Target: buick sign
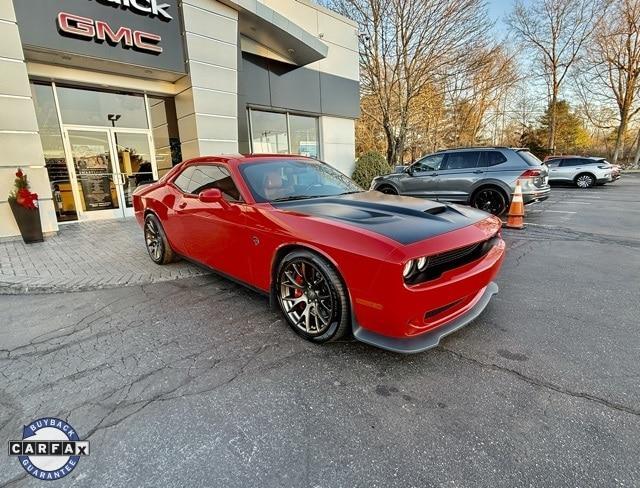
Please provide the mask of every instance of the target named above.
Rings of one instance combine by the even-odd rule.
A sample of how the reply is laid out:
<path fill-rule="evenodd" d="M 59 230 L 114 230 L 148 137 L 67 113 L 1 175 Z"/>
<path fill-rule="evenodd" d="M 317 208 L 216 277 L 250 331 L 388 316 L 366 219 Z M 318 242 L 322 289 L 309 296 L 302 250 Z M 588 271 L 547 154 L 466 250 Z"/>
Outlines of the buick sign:
<path fill-rule="evenodd" d="M 154 0 L 97 0 L 103 3 L 110 4 L 114 4 L 128 8 L 141 13 L 145 13 L 154 16 L 158 16 L 166 20 L 172 20 L 173 18 L 168 12 L 170 5 L 166 3 L 159 4 Z"/>

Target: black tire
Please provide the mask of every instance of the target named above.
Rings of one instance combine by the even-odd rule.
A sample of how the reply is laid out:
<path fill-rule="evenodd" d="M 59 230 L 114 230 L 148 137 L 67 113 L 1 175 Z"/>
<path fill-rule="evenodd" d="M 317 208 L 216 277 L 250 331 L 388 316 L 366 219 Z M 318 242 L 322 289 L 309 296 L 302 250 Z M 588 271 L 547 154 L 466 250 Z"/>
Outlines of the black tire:
<path fill-rule="evenodd" d="M 177 256 L 171 247 L 167 239 L 166 235 L 158 218 L 154 214 L 149 214 L 145 217 L 144 234 L 146 247 L 150 257 L 156 264 L 163 265 L 168 264 L 176 260 Z"/>
<path fill-rule="evenodd" d="M 574 182 L 577 187 L 583 189 L 587 189 L 593 187 L 596 183 L 596 179 L 593 174 L 585 173 L 581 173 L 574 178 Z"/>
<path fill-rule="evenodd" d="M 314 343 L 323 343 L 340 339 L 345 335 L 350 324 L 349 303 L 345 286 L 335 269 L 323 258 L 309 251 L 297 250 L 286 255 L 280 262 L 277 269 L 275 290 L 280 308 L 288 324 L 297 334 Z"/>
<path fill-rule="evenodd" d="M 398 194 L 397 190 L 393 187 L 389 185 L 383 185 L 379 187 L 376 190 L 382 193 L 392 195 L 398 195 Z"/>
<path fill-rule="evenodd" d="M 509 200 L 503 191 L 496 187 L 490 187 L 488 186 L 480 188 L 474 192 L 470 202 L 472 206 L 479 209 L 490 213 L 497 216 L 504 214 L 508 207 Z"/>

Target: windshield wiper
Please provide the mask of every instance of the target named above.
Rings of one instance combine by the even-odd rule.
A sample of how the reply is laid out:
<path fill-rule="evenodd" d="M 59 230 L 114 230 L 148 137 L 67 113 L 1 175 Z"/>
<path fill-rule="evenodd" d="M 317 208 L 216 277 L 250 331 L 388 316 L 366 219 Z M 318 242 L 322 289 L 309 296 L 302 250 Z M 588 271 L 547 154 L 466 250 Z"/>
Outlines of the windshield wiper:
<path fill-rule="evenodd" d="M 351 191 L 337 194 L 336 196 L 346 195 L 358 193 L 362 193 L 364 191 L 360 190 L 356 190 L 358 191 Z"/>
<path fill-rule="evenodd" d="M 319 198 L 316 196 L 305 196 L 300 195 L 296 196 L 292 196 L 279 198 L 271 200 L 271 202 L 284 202 L 288 201 L 301 200 L 315 198 Z"/>

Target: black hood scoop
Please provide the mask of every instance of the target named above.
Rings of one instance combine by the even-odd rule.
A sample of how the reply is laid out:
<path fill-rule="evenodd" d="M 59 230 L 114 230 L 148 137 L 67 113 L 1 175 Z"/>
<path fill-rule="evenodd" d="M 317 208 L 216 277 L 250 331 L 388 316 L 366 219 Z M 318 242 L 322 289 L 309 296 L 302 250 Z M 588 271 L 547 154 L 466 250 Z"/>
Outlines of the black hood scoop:
<path fill-rule="evenodd" d="M 273 202 L 273 206 L 281 210 L 306 215 L 337 220 L 380 234 L 406 245 L 470 225 L 487 217 L 486 213 L 471 208 L 454 206 L 448 204 L 415 198 L 384 194 L 374 191 L 330 197 L 323 197 L 285 202 Z"/>

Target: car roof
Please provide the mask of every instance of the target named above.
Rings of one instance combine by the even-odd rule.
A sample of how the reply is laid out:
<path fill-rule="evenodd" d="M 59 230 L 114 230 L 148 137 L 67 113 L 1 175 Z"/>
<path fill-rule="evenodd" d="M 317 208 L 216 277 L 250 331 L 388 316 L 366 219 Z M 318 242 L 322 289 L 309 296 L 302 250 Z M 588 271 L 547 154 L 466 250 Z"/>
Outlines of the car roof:
<path fill-rule="evenodd" d="M 306 160 L 320 162 L 319 160 L 300 155 L 284 154 L 268 154 L 235 154 L 219 155 L 203 156 L 187 160 L 182 163 L 183 166 L 187 166 L 200 163 L 224 163 L 230 165 L 240 165 L 248 162 L 257 163 L 264 163 L 278 159 L 287 159 Z"/>
<path fill-rule="evenodd" d="M 549 160 L 556 159 L 577 159 L 575 158 L 584 159 L 590 159 L 596 161 L 604 160 L 607 158 L 601 157 L 590 156 L 570 155 L 563 155 L 561 156 L 551 156 L 547 159 Z"/>
<path fill-rule="evenodd" d="M 446 152 L 451 151 L 463 151 L 467 150 L 471 151 L 484 150 L 509 150 L 509 149 L 518 151 L 523 149 L 519 148 L 512 148 L 504 146 L 467 146 L 465 147 L 459 147 L 440 149 L 431 154 Z"/>

